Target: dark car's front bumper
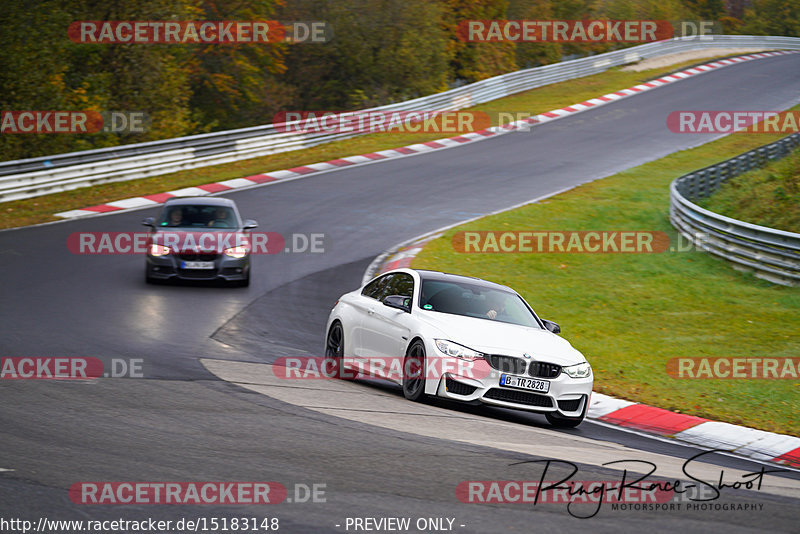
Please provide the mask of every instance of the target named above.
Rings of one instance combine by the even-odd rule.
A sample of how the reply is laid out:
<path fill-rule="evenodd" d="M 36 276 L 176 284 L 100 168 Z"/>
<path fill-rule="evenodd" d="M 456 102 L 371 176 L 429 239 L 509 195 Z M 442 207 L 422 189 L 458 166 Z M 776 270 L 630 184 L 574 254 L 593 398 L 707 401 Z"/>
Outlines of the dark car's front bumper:
<path fill-rule="evenodd" d="M 183 280 L 214 281 L 212 280 L 243 281 L 249 279 L 250 265 L 250 255 L 240 258 L 234 258 L 221 254 L 206 254 L 198 255 L 176 254 L 169 254 L 162 256 L 151 256 L 149 253 L 146 257 L 146 275 L 148 279 L 163 280 L 178 279 Z M 214 269 L 194 269 L 184 268 L 186 261 L 200 261 L 209 262 L 213 261 Z"/>

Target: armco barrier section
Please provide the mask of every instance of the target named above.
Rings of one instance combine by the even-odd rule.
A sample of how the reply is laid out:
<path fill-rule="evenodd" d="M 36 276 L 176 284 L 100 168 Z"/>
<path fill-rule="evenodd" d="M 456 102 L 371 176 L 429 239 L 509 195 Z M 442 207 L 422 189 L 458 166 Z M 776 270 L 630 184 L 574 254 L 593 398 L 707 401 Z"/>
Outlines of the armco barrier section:
<path fill-rule="evenodd" d="M 732 262 L 734 267 L 743 270 L 753 271 L 756 276 L 781 285 L 800 285 L 800 234 L 759 226 L 720 215 L 700 207 L 692 202 L 710 196 L 726 180 L 785 156 L 800 144 L 800 133 L 796 133 L 778 141 L 758 148 L 725 161 L 688 174 L 674 180 L 670 187 L 670 220 L 674 227 L 701 249 Z"/>
<path fill-rule="evenodd" d="M 281 131 L 275 123 L 254 127 L 81 152 L 69 153 L 0 163 L 0 202 L 26 198 L 100 184 L 144 178 L 189 169 L 225 163 L 310 147 L 362 134 L 357 132 L 325 133 L 304 133 Z M 451 111 L 465 108 L 545 85 L 596 74 L 611 68 L 649 58 L 698 49 L 727 48 L 800 49 L 800 38 L 765 36 L 718 36 L 679 38 L 627 48 L 606 53 L 515 72 L 491 78 L 436 94 L 370 109 L 364 111 Z"/>

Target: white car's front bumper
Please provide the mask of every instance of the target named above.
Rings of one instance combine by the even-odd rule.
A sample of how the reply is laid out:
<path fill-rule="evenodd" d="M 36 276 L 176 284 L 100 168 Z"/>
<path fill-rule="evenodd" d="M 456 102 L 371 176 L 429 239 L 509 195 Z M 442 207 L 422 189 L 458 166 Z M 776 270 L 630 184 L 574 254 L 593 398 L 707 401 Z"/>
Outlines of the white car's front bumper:
<path fill-rule="evenodd" d="M 579 417 L 584 412 L 592 391 L 593 377 L 581 378 L 572 378 L 562 372 L 555 378 L 535 378 L 549 382 L 549 391 L 544 393 L 499 385 L 501 374 L 508 374 L 495 369 L 490 369 L 487 376 L 482 376 L 486 373 L 476 373 L 471 377 L 455 373 L 446 373 L 439 381 L 436 391 L 437 396 L 468 402 L 478 401 L 488 404 L 510 408 L 539 412 L 557 412 L 567 417 Z M 532 377 L 525 375 L 516 375 L 512 376 Z"/>

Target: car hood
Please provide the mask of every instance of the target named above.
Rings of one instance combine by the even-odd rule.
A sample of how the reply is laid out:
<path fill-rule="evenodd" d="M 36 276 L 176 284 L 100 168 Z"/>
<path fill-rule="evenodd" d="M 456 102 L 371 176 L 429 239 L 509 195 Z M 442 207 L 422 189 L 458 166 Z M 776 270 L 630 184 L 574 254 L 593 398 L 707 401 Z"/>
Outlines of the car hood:
<path fill-rule="evenodd" d="M 488 354 L 501 354 L 521 357 L 526 353 L 536 360 L 545 361 L 562 365 L 571 365 L 586 361 L 583 355 L 571 346 L 568 341 L 546 330 L 516 325 L 484 319 L 420 310 L 419 320 L 438 331 L 437 338 L 449 340 Z"/>

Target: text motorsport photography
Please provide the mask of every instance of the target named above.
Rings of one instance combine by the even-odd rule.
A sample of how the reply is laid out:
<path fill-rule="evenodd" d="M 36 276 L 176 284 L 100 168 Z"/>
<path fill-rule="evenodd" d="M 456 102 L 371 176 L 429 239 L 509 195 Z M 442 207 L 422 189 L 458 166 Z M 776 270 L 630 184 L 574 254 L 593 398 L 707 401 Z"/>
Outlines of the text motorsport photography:
<path fill-rule="evenodd" d="M 683 479 L 656 480 L 658 467 L 652 462 L 632 459 L 614 460 L 601 465 L 624 470 L 618 480 L 588 480 L 574 479 L 580 468 L 573 462 L 551 459 L 522 461 L 511 465 L 535 469 L 542 465 L 541 473 L 538 479 L 524 480 L 465 481 L 458 484 L 455 493 L 461 502 L 472 504 L 513 503 L 531 507 L 548 504 L 564 505 L 571 516 L 581 519 L 592 519 L 609 503 L 612 511 L 678 512 L 731 511 L 763 511 L 764 503 L 742 502 L 727 502 L 723 497 L 726 492 L 736 494 L 742 489 L 760 491 L 766 474 L 787 472 L 782 469 L 768 469 L 762 466 L 758 471 L 728 476 L 722 468 L 714 478 L 706 479 L 695 473 L 693 464 L 701 462 L 703 457 L 721 451 L 711 450 L 699 453 L 687 459 L 682 466 Z"/>

